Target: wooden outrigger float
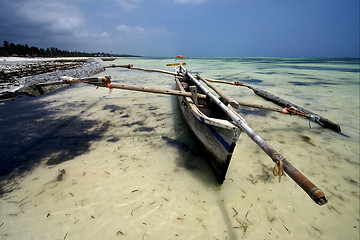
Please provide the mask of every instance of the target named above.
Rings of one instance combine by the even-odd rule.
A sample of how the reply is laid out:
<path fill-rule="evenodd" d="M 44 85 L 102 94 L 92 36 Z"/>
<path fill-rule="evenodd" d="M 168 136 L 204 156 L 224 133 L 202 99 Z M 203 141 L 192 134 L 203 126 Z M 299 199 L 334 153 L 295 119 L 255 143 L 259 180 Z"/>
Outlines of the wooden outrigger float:
<path fill-rule="evenodd" d="M 131 65 L 111 65 L 107 67 L 121 67 L 136 70 L 164 73 L 175 76 L 177 90 L 167 90 L 142 87 L 111 82 L 111 77 L 100 77 L 80 79 L 63 77 L 61 83 L 68 83 L 81 82 L 111 89 L 115 88 L 129 90 L 148 92 L 152 93 L 174 95 L 178 97 L 179 104 L 184 117 L 194 134 L 212 156 L 210 160 L 216 176 L 219 183 L 223 183 L 231 158 L 234 149 L 241 132 L 245 132 L 275 163 L 274 171 L 274 175 L 279 177 L 279 182 L 282 175 L 287 174 L 319 205 L 327 204 L 327 200 L 324 193 L 291 164 L 250 127 L 242 116 L 233 109 L 241 105 L 241 103 L 224 94 L 206 80 L 198 76 L 195 77 L 180 64 L 177 68 L 177 72 L 173 72 L 162 70 L 138 68 Z M 220 95 L 220 99 L 207 89 L 200 81 L 200 80 Z"/>

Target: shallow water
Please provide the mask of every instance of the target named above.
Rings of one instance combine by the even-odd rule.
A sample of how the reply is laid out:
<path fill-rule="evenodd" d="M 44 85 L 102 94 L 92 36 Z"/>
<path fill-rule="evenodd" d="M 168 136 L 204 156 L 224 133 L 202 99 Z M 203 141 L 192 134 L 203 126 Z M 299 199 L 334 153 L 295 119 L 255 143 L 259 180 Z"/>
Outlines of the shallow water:
<path fill-rule="evenodd" d="M 205 77 L 231 81 L 237 80 L 263 89 L 315 112 L 341 125 L 344 136 L 301 118 L 246 108 L 240 110 L 250 126 L 256 131 L 326 194 L 329 203 L 319 207 L 288 177 L 282 178 L 281 183 L 272 174 L 273 162 L 244 134 L 240 135 L 224 184 L 219 186 L 178 110 L 175 97 L 152 95 L 114 89 L 109 95 L 109 90 L 78 84 L 35 98 L 23 97 L 0 106 L 0 150 L 2 188 L 5 192 L 0 199 L 0 239 L 257 239 L 359 239 L 359 59 L 212 58 L 187 60 L 187 68 Z M 111 75 L 114 81 L 153 87 L 174 89 L 173 76 L 120 69 L 109 69 L 100 75 Z M 246 88 L 224 85 L 216 85 L 235 99 L 272 106 Z M 136 66 L 172 70 L 164 65 L 173 59 L 127 58 L 115 60 L 115 64 L 132 64 Z"/>

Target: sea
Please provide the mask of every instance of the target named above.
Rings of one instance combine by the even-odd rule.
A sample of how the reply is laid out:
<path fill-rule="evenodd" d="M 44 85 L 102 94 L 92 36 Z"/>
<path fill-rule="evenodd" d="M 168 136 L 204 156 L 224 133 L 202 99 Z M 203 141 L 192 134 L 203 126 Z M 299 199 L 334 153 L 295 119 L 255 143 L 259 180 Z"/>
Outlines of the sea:
<path fill-rule="evenodd" d="M 16 239 L 123 239 L 157 240 L 188 239 L 224 240 L 249 239 L 359 239 L 360 224 L 359 193 L 360 185 L 359 172 L 359 86 L 360 62 L 358 58 L 189 58 L 184 61 L 188 70 L 203 77 L 232 82 L 237 81 L 262 89 L 305 108 L 340 125 L 341 133 L 325 128 L 305 118 L 241 106 L 237 111 L 246 119 L 249 126 L 325 193 L 328 203 L 319 207 L 289 176 L 278 177 L 273 175 L 274 162 L 244 133 L 240 134 L 224 183 L 218 184 L 206 157 L 181 116 L 175 96 L 101 88 L 79 83 L 37 97 L 23 96 L 0 104 L 0 191 L 0 236 L 1 240 Z M 95 76 L 111 76 L 113 82 L 165 89 L 175 89 L 174 76 L 119 68 L 108 68 Z M 174 67 L 165 64 L 180 63 L 172 58 L 144 58 L 119 58 L 112 62 L 97 61 L 104 66 L 130 64 L 139 67 L 172 71 Z M 277 106 L 257 96 L 250 88 L 217 83 L 217 87 L 236 100 L 268 106 Z"/>

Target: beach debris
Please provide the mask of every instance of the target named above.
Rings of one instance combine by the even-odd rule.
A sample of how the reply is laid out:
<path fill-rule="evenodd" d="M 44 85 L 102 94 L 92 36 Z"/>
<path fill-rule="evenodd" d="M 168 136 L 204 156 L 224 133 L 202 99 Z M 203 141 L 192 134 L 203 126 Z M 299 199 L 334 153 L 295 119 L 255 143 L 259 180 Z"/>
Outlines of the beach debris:
<path fill-rule="evenodd" d="M 301 137 L 304 142 L 309 144 L 313 146 L 317 146 L 313 143 L 312 144 L 311 138 L 307 136 L 303 135 Z"/>
<path fill-rule="evenodd" d="M 345 180 L 346 181 L 350 184 L 354 185 L 359 187 L 360 186 L 359 182 L 358 182 L 355 180 L 354 180 L 347 176 L 348 177 L 343 177 Z"/>
<path fill-rule="evenodd" d="M 283 225 L 287 232 L 290 234 L 292 232 L 284 225 Z"/>
<path fill-rule="evenodd" d="M 322 231 L 319 229 L 313 226 L 310 226 L 321 235 L 323 235 Z"/>
<path fill-rule="evenodd" d="M 57 181 L 62 181 L 63 180 L 63 176 L 66 172 L 65 169 L 58 169 L 59 173 L 60 172 L 58 176 L 57 177 Z"/>
<path fill-rule="evenodd" d="M 142 205 L 135 207 L 136 208 L 132 209 L 131 214 L 131 216 L 135 216 L 133 214 L 135 210 L 136 210 L 142 207 L 143 204 L 140 204 Z"/>
<path fill-rule="evenodd" d="M 50 217 L 52 215 L 49 213 L 48 212 L 47 217 Z"/>
<path fill-rule="evenodd" d="M 118 236 L 121 235 L 126 235 L 120 230 L 119 230 L 116 235 Z"/>
<path fill-rule="evenodd" d="M 330 205 L 328 207 L 329 210 L 333 210 L 339 214 L 340 216 L 341 214 L 341 212 L 337 210 L 334 206 Z"/>
<path fill-rule="evenodd" d="M 232 207 L 232 208 L 235 213 L 236 214 L 232 217 L 234 217 L 238 215 L 238 213 L 234 207 Z"/>
<path fill-rule="evenodd" d="M 67 232 L 64 237 L 64 240 L 67 238 L 68 234 Z"/>
<path fill-rule="evenodd" d="M 245 216 L 246 218 L 247 220 L 248 218 L 248 216 L 250 209 L 253 205 L 253 203 L 251 203 L 250 207 Z"/>
<path fill-rule="evenodd" d="M 247 218 L 246 220 L 247 222 L 240 220 L 237 218 L 235 218 L 236 220 L 240 225 L 241 226 L 234 227 L 235 229 L 240 228 L 244 229 L 243 230 L 243 235 L 245 236 L 247 229 L 251 224 L 252 226 L 252 224 Z"/>
<path fill-rule="evenodd" d="M 23 202 L 23 203 L 19 205 L 19 208 L 30 202 L 32 200 L 27 200 L 29 201 Z"/>

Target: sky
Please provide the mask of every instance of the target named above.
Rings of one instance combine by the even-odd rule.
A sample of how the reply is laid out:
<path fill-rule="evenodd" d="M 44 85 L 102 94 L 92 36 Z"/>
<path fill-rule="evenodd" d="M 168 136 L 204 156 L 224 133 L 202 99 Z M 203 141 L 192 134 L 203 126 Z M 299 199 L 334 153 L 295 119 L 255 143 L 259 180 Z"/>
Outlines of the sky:
<path fill-rule="evenodd" d="M 188 57 L 360 57 L 359 42 L 360 33 L 359 18 L 359 0 L 58 0 L 0 0 L 0 40 L 44 48 L 53 47 L 63 50 L 89 52 L 103 52 L 158 57 L 170 57 L 181 55 Z"/>

